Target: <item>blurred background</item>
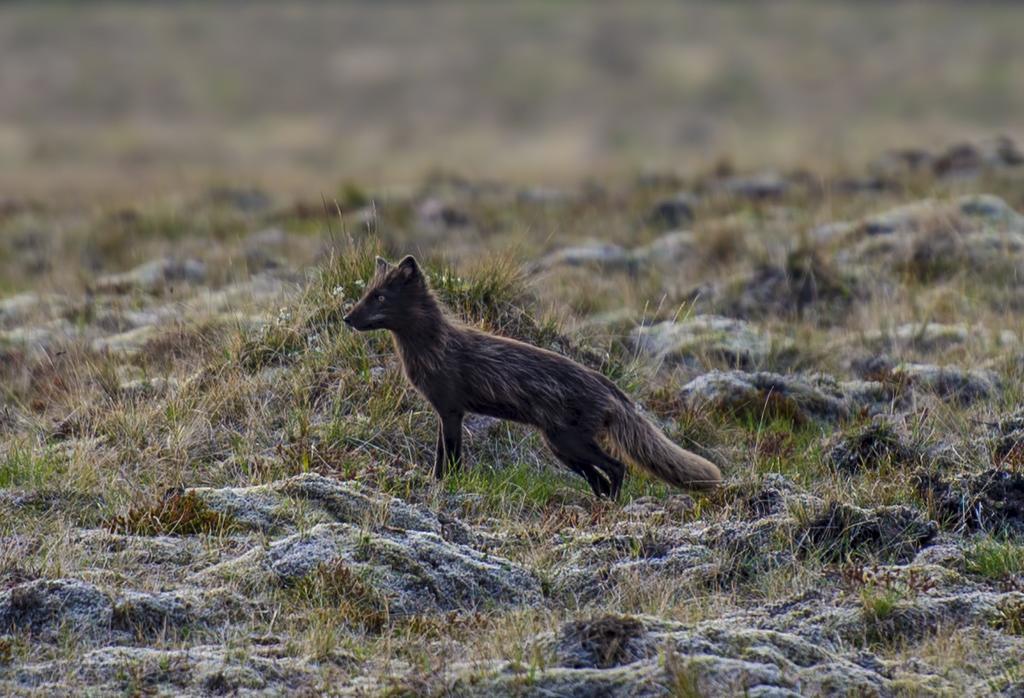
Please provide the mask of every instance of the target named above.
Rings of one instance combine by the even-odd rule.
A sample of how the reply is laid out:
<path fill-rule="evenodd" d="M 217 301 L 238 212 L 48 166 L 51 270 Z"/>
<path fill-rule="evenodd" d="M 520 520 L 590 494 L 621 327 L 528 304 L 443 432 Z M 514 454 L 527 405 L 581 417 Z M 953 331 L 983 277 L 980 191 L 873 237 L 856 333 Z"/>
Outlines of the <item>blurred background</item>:
<path fill-rule="evenodd" d="M 960 140 L 1024 132 L 1024 12 L 1014 3 L 590 3 L 576 2 L 456 3 L 70 3 L 0 5 L 0 186 L 7 195 L 117 195 L 198 187 L 225 180 L 251 182 L 294 194 L 324 191 L 351 177 L 372 186 L 399 186 L 438 166 L 465 174 L 537 182 L 655 169 L 689 172 L 725 159 L 741 167 L 857 166 L 890 147 L 938 147 Z"/>

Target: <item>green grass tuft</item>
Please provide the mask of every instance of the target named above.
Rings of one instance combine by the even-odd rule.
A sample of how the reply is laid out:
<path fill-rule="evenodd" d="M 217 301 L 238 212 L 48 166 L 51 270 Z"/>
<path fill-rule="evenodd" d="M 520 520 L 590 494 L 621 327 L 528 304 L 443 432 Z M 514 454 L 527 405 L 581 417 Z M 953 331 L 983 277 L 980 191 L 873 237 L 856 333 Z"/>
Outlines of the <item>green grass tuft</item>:
<path fill-rule="evenodd" d="M 62 470 L 59 460 L 51 449 L 44 449 L 41 453 L 26 444 L 12 443 L 0 457 L 0 487 L 5 488 L 13 487 L 40 488 L 53 487 L 59 480 Z"/>
<path fill-rule="evenodd" d="M 570 474 L 523 463 L 514 463 L 504 467 L 498 467 L 480 463 L 471 468 L 464 467 L 445 478 L 445 487 L 451 493 L 478 495 L 485 509 L 493 514 L 516 515 L 536 513 L 553 502 L 579 499 L 589 491 L 584 480 Z"/>
<path fill-rule="evenodd" d="M 985 537 L 975 542 L 965 550 L 965 563 L 966 569 L 969 573 L 993 580 L 1004 580 L 1024 573 L 1024 546 L 1016 542 L 990 537 Z"/>

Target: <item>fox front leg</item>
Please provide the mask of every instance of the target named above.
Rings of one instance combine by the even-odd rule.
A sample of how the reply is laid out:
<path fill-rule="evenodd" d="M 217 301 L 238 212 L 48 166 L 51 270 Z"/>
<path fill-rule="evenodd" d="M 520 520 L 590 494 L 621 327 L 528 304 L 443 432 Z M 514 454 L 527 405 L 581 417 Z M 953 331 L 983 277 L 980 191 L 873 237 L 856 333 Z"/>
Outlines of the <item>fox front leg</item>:
<path fill-rule="evenodd" d="M 439 416 L 438 421 L 436 448 L 434 467 L 434 474 L 435 478 L 439 479 L 443 476 L 445 456 L 444 451 L 444 438 L 443 423 Z"/>
<path fill-rule="evenodd" d="M 463 414 L 446 414 L 439 417 L 438 437 L 435 457 L 434 474 L 436 479 L 442 479 L 450 464 L 453 469 L 457 469 L 461 462 L 462 428 Z"/>

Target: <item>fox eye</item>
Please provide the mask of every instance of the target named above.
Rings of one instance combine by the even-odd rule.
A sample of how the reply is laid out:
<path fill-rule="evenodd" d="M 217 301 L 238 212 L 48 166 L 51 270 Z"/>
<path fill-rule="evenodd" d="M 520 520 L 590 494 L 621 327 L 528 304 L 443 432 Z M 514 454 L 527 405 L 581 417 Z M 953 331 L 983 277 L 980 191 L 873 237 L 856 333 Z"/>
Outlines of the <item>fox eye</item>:
<path fill-rule="evenodd" d="M 377 295 L 376 299 L 377 301 L 382 303 L 386 300 L 384 295 L 382 293 L 381 295 Z"/>

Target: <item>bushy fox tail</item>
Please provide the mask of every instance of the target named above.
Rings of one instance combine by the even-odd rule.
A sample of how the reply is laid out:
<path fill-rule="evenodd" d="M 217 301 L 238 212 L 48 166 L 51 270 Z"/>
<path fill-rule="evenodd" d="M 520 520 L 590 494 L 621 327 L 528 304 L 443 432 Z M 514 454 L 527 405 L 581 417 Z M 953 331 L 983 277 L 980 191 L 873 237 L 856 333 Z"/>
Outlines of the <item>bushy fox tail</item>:
<path fill-rule="evenodd" d="M 682 488 L 708 490 L 715 488 L 721 481 L 720 469 L 708 460 L 674 444 L 631 403 L 616 400 L 611 411 L 607 435 L 614 455 L 668 483 Z"/>

